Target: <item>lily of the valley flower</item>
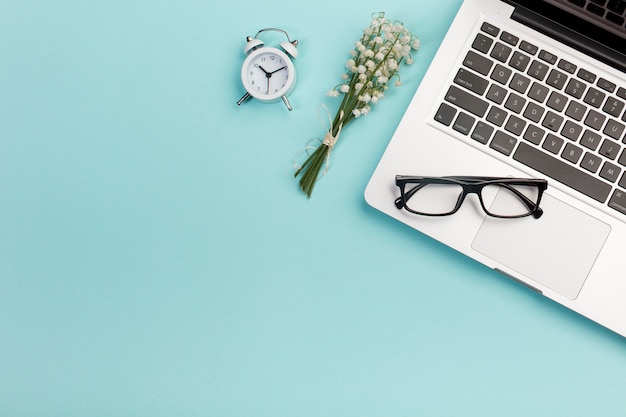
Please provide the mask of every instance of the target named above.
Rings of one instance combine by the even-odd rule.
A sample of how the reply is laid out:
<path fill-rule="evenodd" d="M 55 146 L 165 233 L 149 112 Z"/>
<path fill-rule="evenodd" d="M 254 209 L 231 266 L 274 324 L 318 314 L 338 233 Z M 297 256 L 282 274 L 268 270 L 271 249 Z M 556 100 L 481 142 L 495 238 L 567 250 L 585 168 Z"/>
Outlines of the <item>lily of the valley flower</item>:
<path fill-rule="evenodd" d="M 341 131 L 350 121 L 367 115 L 372 109 L 384 96 L 389 84 L 393 79 L 395 87 L 401 85 L 399 73 L 401 63 L 413 64 L 411 52 L 419 49 L 419 39 L 405 28 L 401 22 L 392 22 L 385 17 L 385 13 L 381 12 L 373 14 L 370 26 L 363 30 L 363 35 L 355 44 L 345 65 L 347 72 L 342 75 L 344 82 L 334 87 L 327 95 L 333 97 L 343 96 L 340 106 L 324 139 L 303 164 L 296 169 L 295 177 L 301 176 L 300 185 L 303 192 L 309 197 L 318 178 L 323 165 L 328 163 L 330 153 L 338 138 Z"/>

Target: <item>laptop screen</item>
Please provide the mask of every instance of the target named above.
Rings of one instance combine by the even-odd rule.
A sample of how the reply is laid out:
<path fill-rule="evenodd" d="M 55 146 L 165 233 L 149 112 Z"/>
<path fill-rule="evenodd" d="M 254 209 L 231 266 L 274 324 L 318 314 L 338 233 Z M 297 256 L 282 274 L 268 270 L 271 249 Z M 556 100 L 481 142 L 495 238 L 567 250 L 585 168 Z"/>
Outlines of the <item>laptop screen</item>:
<path fill-rule="evenodd" d="M 585 53 L 622 71 L 626 72 L 626 1 L 622 0 L 504 0 L 517 7 L 512 18 Z"/>

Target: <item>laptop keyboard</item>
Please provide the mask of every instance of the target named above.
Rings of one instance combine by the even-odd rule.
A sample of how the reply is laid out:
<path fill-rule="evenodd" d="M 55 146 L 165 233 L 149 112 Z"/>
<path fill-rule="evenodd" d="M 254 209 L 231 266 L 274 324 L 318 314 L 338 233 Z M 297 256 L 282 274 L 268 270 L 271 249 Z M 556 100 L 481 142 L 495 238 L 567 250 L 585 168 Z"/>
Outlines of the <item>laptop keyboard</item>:
<path fill-rule="evenodd" d="M 613 209 L 618 216 L 626 215 L 626 153 L 624 149 L 626 141 L 626 85 L 620 86 L 616 81 L 605 78 L 582 66 L 559 57 L 557 51 L 548 51 L 490 23 L 484 23 L 467 53 L 434 117 L 436 121 L 483 145 L 485 150 L 499 153 L 532 168 Z"/>

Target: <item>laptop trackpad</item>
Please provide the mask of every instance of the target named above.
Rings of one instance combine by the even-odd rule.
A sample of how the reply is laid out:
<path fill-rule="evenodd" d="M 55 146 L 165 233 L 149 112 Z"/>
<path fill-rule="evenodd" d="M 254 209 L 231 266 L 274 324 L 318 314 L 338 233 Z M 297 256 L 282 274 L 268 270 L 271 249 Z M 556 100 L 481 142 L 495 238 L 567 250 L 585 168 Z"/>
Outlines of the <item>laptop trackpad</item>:
<path fill-rule="evenodd" d="M 487 216 L 480 228 L 472 245 L 475 250 L 570 299 L 576 298 L 610 232 L 609 225 L 545 193 L 541 204 L 544 214 L 540 219 L 529 217 L 518 219 L 500 219 Z M 492 206 L 505 203 L 505 199 L 496 196 Z"/>

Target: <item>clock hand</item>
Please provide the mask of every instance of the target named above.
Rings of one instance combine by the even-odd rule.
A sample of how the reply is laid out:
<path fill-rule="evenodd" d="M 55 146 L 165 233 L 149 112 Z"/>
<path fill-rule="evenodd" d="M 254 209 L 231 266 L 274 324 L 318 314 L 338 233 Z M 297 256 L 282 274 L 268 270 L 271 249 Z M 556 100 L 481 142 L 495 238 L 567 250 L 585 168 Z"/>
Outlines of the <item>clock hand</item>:
<path fill-rule="evenodd" d="M 284 66 L 276 70 L 271 72 L 270 75 L 282 70 L 287 68 L 287 66 Z"/>
<path fill-rule="evenodd" d="M 259 68 L 265 73 L 267 80 L 267 87 L 266 94 L 269 94 L 270 84 L 270 79 L 273 73 L 271 73 L 267 71 L 261 66 L 259 64 Z"/>

